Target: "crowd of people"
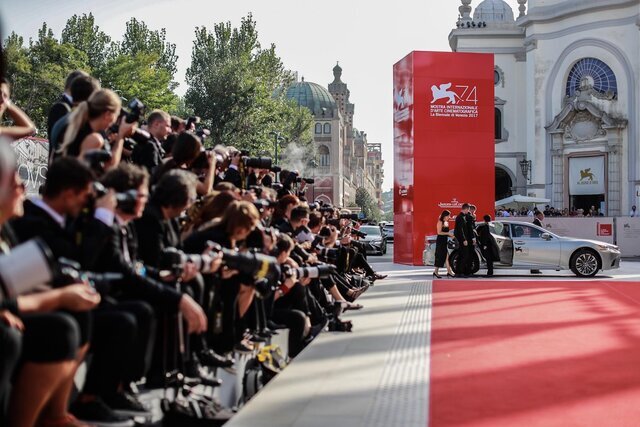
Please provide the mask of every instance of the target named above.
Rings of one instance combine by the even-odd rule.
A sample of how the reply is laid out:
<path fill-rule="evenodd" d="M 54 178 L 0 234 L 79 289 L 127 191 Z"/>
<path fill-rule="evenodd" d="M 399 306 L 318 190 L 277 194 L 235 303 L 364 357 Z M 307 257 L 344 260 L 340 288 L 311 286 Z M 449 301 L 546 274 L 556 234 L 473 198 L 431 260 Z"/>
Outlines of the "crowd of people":
<path fill-rule="evenodd" d="M 11 103 L 9 84 L 3 80 L 0 114 L 9 117 L 14 125 L 0 128 L 0 261 L 8 259 L 0 273 L 0 426 L 35 426 L 132 425 L 132 416 L 149 414 L 139 399 L 139 388 L 185 387 L 202 382 L 216 386 L 215 368 L 233 370 L 238 353 L 252 353 L 281 329 L 288 328 L 288 356 L 293 359 L 323 330 L 350 331 L 350 323 L 340 319 L 342 311 L 363 308 L 354 301 L 376 281 L 384 278 L 369 265 L 355 216 L 336 207 L 305 199 L 306 180 L 295 171 L 281 170 L 269 158 L 255 158 L 231 146 L 205 147 L 206 130 L 198 128 L 197 118 L 182 119 L 157 110 L 145 114 L 143 104 L 134 99 L 123 109 L 120 98 L 86 73 L 79 71 L 69 74 L 62 97 L 50 110 L 48 131 L 50 148 L 49 166 L 40 196 L 27 198 L 10 142 L 36 131 L 27 115 Z M 179 394 L 163 409 L 222 422 L 234 414 L 211 397 Z M 88 366 L 83 387 L 72 394 L 77 370 L 83 362 Z"/>
<path fill-rule="evenodd" d="M 552 206 L 546 205 L 542 211 L 546 217 L 605 217 L 604 213 L 594 205 L 587 209 L 573 207 L 570 209 L 566 208 L 562 209 L 556 208 Z M 495 214 L 496 218 L 517 217 L 526 217 L 533 218 L 538 208 L 536 207 L 521 207 L 520 209 L 508 208 L 502 208 L 496 209 Z M 635 204 L 628 215 L 631 217 L 637 217 L 638 215 Z"/>

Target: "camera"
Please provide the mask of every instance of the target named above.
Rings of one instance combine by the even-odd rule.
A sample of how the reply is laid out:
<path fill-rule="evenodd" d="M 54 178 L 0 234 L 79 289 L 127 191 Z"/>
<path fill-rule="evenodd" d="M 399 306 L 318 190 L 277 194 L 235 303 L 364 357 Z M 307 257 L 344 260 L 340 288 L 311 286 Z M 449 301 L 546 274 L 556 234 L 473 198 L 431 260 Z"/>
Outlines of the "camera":
<path fill-rule="evenodd" d="M 242 156 L 242 160 L 245 166 L 245 167 L 249 167 L 259 169 L 272 169 L 272 158 L 268 157 L 254 157 Z"/>
<path fill-rule="evenodd" d="M 170 247 L 165 249 L 160 253 L 159 270 L 162 271 L 167 271 L 172 273 L 177 276 L 181 275 L 188 263 L 193 264 L 198 272 L 205 273 L 210 273 L 211 265 L 214 259 L 213 254 L 187 254 L 176 248 Z"/>
<path fill-rule="evenodd" d="M 298 184 L 303 182 L 303 181 L 308 184 L 314 184 L 315 180 L 311 178 L 306 178 L 300 177 L 299 173 L 295 171 L 289 171 L 285 178 L 284 183 L 285 186 L 293 184 Z"/>
<path fill-rule="evenodd" d="M 332 205 L 324 205 L 320 207 L 319 210 L 322 213 L 333 213 L 334 209 Z"/>
<path fill-rule="evenodd" d="M 92 171 L 99 175 L 103 174 L 105 170 L 105 163 L 112 159 L 112 155 L 109 151 L 101 149 L 100 150 L 96 149 L 97 150 L 89 150 L 84 154 L 83 158 L 88 164 Z"/>
<path fill-rule="evenodd" d="M 272 183 L 270 187 L 271 188 L 276 191 L 279 191 L 283 189 L 284 188 L 283 184 L 279 183 Z"/>
<path fill-rule="evenodd" d="M 223 264 L 229 268 L 237 270 L 242 273 L 250 276 L 257 280 L 265 279 L 274 284 L 280 276 L 280 267 L 277 261 L 274 257 L 258 253 L 248 252 L 239 252 L 223 248 L 218 244 L 210 241 L 206 243 L 213 252 L 221 253 Z"/>
<path fill-rule="evenodd" d="M 276 207 L 278 203 L 274 201 L 270 201 L 265 199 L 259 199 L 254 202 L 254 206 L 261 212 L 265 210 L 266 209 L 274 208 Z"/>
<path fill-rule="evenodd" d="M 358 214 L 340 214 L 339 219 L 349 219 L 347 220 L 357 221 L 359 218 Z"/>
<path fill-rule="evenodd" d="M 316 250 L 317 250 L 317 257 L 325 262 L 334 263 L 338 260 L 339 254 L 339 249 L 320 247 L 322 246 L 317 246 Z"/>
<path fill-rule="evenodd" d="M 351 231 L 351 235 L 361 238 L 365 238 L 367 235 L 367 234 L 358 230 L 352 229 Z"/>
<path fill-rule="evenodd" d="M 121 115 L 124 113 L 126 123 L 130 124 L 139 121 L 144 114 L 145 110 L 145 106 L 138 98 L 133 98 L 127 106 L 127 109 L 121 108 Z"/>
<path fill-rule="evenodd" d="M 117 208 L 123 212 L 129 214 L 134 214 L 138 196 L 138 191 L 132 189 L 127 191 L 123 193 L 116 193 Z M 107 188 L 99 182 L 93 182 L 93 189 L 96 196 L 98 198 L 105 196 L 108 192 Z"/>
<path fill-rule="evenodd" d="M 287 265 L 283 266 L 282 275 L 282 280 L 289 278 L 293 278 L 294 280 L 298 280 L 308 278 L 314 279 L 318 278 L 321 279 L 328 278 L 332 274 L 336 273 L 335 267 L 331 265 L 323 264 L 318 266 L 310 267 L 302 267 L 294 268 Z"/>

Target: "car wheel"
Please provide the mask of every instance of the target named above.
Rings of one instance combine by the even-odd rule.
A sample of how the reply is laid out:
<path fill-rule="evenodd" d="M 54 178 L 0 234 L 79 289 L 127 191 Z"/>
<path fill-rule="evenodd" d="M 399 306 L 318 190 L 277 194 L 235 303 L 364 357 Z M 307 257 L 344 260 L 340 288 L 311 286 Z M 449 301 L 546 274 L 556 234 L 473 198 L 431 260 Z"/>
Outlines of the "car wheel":
<path fill-rule="evenodd" d="M 382 253 L 382 255 L 386 255 L 387 251 L 387 247 L 388 246 L 384 245 Z"/>
<path fill-rule="evenodd" d="M 474 255 L 472 263 L 472 274 L 476 274 L 480 269 L 480 262 L 478 256 L 476 255 L 478 254 Z"/>
<path fill-rule="evenodd" d="M 601 263 L 599 256 L 594 250 L 583 248 L 575 252 L 572 256 L 570 262 L 570 268 L 575 275 L 579 277 L 592 277 L 596 275 L 600 269 Z"/>

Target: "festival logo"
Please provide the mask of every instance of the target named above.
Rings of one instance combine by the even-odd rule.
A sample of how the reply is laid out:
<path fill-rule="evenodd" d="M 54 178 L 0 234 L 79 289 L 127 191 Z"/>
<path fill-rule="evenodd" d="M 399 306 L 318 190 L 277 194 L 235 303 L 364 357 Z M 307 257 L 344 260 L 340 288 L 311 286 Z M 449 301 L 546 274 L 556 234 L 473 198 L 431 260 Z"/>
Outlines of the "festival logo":
<path fill-rule="evenodd" d="M 591 170 L 591 168 L 585 168 L 587 169 L 580 170 L 580 177 L 579 184 L 597 184 L 598 182 L 594 174 Z"/>
<path fill-rule="evenodd" d="M 476 86 L 465 84 L 454 84 L 451 82 L 432 84 L 431 89 L 432 99 L 430 105 L 430 117 L 456 118 L 478 118 L 478 95 Z"/>
<path fill-rule="evenodd" d="M 438 207 L 442 208 L 443 209 L 461 209 L 463 204 L 462 202 L 459 202 L 457 198 L 453 198 L 450 202 L 442 202 L 438 203 Z"/>

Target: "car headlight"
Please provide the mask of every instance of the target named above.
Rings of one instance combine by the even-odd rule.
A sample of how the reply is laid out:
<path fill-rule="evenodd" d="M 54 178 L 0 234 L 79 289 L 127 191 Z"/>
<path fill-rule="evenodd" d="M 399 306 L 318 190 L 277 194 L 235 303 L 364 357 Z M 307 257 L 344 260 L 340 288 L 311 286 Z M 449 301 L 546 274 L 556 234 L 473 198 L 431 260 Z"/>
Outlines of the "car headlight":
<path fill-rule="evenodd" d="M 378 240 L 373 240 L 372 239 L 371 244 L 376 245 L 381 245 L 382 243 L 382 241 Z"/>
<path fill-rule="evenodd" d="M 618 247 L 613 245 L 598 245 L 598 249 L 603 252 L 612 251 L 612 252 L 617 251 L 618 251 Z"/>

